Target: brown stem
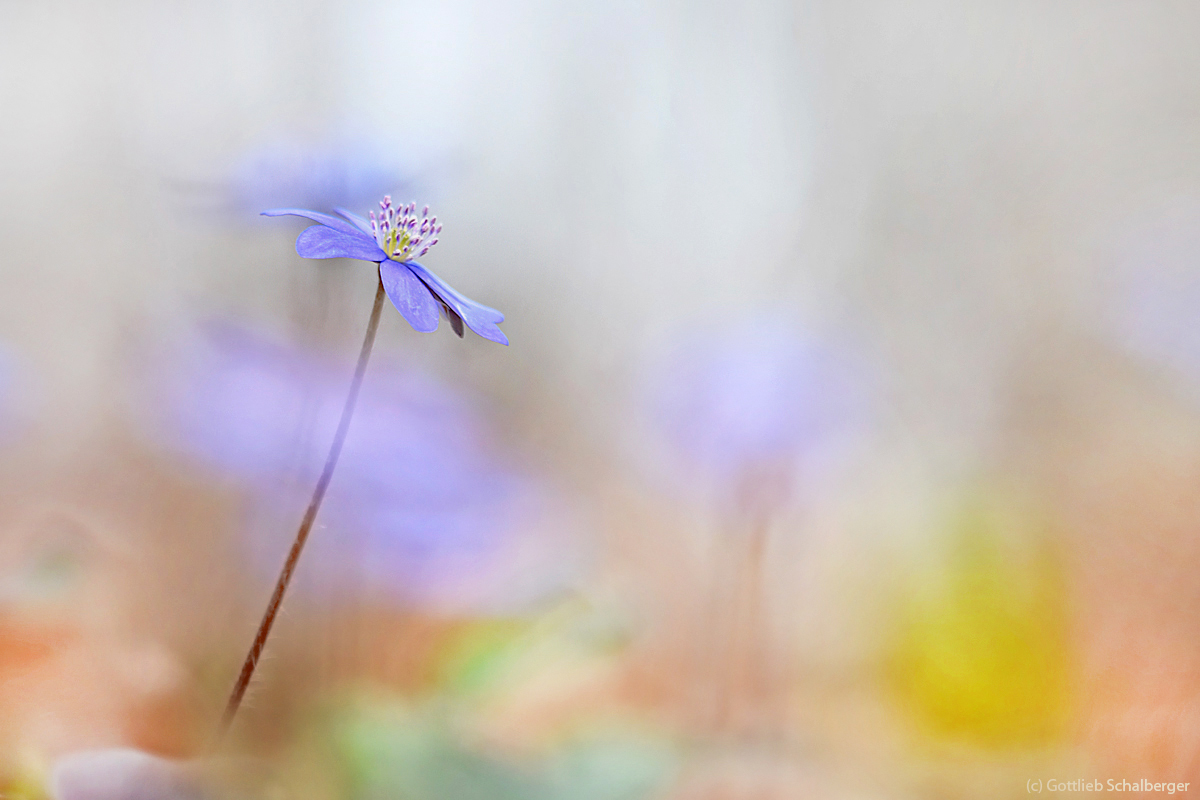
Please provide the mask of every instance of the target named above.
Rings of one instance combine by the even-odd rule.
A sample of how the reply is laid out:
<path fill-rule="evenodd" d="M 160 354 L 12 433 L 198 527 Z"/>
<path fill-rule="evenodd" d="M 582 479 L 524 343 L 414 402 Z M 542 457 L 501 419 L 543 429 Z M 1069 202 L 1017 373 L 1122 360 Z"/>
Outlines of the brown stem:
<path fill-rule="evenodd" d="M 339 458 L 349 428 L 376 334 L 385 295 L 381 279 L 377 286 L 374 303 L 357 364 L 331 447 L 310 501 L 259 627 L 253 643 L 230 695 L 218 729 L 217 743 L 222 739 L 230 727 L 248 687 L 273 625 L 287 588 L 327 490 Z"/>

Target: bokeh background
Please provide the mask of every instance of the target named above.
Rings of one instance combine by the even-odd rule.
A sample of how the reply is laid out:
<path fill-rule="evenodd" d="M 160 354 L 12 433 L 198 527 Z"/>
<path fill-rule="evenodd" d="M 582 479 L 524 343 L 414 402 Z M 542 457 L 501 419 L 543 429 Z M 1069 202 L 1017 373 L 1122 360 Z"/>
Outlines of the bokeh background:
<path fill-rule="evenodd" d="M 1200 139 L 1200 6 L 1176 2 L 616 2 L 98 3 L 3 3 L 0 52 L 0 794 L 10 798 L 193 797 L 668 800 L 712 798 L 1002 798 L 1026 795 L 1029 780 L 1200 781 Z M 448 331 L 417 335 L 388 307 L 345 456 L 250 694 L 230 738 L 213 754 L 215 725 L 327 448 L 375 290 L 370 263 L 301 260 L 292 249 L 299 221 L 257 217 L 268 206 L 370 209 L 384 193 L 433 205 L 446 230 L 425 263 L 467 295 L 505 311 L 509 348 Z"/>

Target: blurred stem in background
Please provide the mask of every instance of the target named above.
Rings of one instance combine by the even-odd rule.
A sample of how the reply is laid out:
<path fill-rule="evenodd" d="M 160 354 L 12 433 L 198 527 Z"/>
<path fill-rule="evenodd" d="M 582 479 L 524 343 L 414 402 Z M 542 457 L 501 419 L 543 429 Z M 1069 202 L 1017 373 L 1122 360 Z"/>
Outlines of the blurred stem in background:
<path fill-rule="evenodd" d="M 720 528 L 712 544 L 710 569 L 711 597 L 697 634 L 703 639 L 704 676 L 697 705 L 703 715 L 702 728 L 715 739 L 774 746 L 786 729 L 788 653 L 778 634 L 780 587 L 769 585 L 773 533 L 781 514 L 798 500 L 796 484 L 801 474 L 818 475 L 832 465 L 846 444 L 845 435 L 869 417 L 862 399 L 868 378 L 850 346 L 833 337 L 816 335 L 785 318 L 761 317 L 727 324 L 709 333 L 685 334 L 654 368 L 648 393 L 650 412 L 684 480 L 709 495 Z"/>
<path fill-rule="evenodd" d="M 236 715 L 262 653 L 294 571 L 334 473 L 352 418 L 375 339 L 385 294 L 382 278 L 378 278 L 373 306 L 356 367 L 330 450 L 312 496 L 261 622 L 252 645 L 228 700 L 217 732 L 217 745 L 223 739 Z"/>
<path fill-rule="evenodd" d="M 735 511 L 724 525 L 715 550 L 712 618 L 713 666 L 712 730 L 718 738 L 752 739 L 768 745 L 777 737 L 786 705 L 777 676 L 781 667 L 771 640 L 771 602 L 765 578 L 765 561 L 771 538 L 772 525 L 792 479 L 788 470 L 775 465 L 748 471 L 741 481 Z"/>

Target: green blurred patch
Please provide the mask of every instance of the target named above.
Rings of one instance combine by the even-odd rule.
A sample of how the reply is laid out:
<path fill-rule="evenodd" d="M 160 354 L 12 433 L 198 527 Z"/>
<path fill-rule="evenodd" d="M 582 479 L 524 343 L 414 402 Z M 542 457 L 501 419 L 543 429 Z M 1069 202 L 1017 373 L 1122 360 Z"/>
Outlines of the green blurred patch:
<path fill-rule="evenodd" d="M 994 499 L 977 499 L 963 505 L 948 519 L 949 553 L 941 567 L 910 577 L 897 605 L 896 636 L 887 666 L 891 685 L 922 731 L 935 738 L 959 740 L 985 747 L 1021 747 L 1047 745 L 1061 735 L 1069 717 L 1071 664 L 1064 574 L 1051 544 L 1051 528 L 1044 517 L 1022 506 Z"/>
<path fill-rule="evenodd" d="M 456 632 L 440 655 L 436 671 L 438 675 L 437 685 L 445 691 L 457 694 L 472 694 L 486 689 L 503 672 L 521 648 L 522 638 L 531 628 L 531 623 L 521 619 L 486 619 L 471 621 Z"/>
<path fill-rule="evenodd" d="M 482 619 L 467 621 L 452 634 L 437 656 L 434 670 L 436 690 L 444 695 L 467 697 L 503 690 L 516 682 L 527 679 L 549 665 L 566 662 L 588 662 L 618 654 L 628 644 L 629 634 L 620 618 L 593 607 L 579 598 L 557 604 L 536 617 Z"/>
<path fill-rule="evenodd" d="M 433 711 L 421 712 L 385 702 L 347 712 L 335 724 L 335 748 L 343 768 L 350 797 L 359 800 L 391 799 L 404 800 L 642 800 L 658 789 L 672 773 L 675 755 L 666 744 L 637 734 L 598 736 L 570 743 L 544 759 L 520 761 L 466 745 Z"/>

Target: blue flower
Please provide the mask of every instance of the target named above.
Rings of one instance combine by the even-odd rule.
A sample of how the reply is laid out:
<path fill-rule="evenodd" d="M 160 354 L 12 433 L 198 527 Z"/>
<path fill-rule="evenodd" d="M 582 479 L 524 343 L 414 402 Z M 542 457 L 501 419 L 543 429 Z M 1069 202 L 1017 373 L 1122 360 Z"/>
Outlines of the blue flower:
<path fill-rule="evenodd" d="M 418 218 L 415 203 L 394 208 L 389 195 L 380 204 L 380 215 L 371 212 L 369 220 L 341 208 L 334 209 L 343 219 L 311 210 L 288 208 L 263 211 L 264 216 L 299 216 L 320 224 L 308 228 L 299 235 L 296 244 L 298 254 L 306 258 L 352 258 L 378 263 L 381 282 L 391 302 L 417 332 L 432 332 L 439 326 L 439 314 L 448 318 L 456 334 L 462 337 L 464 324 L 483 338 L 505 345 L 509 342 L 497 325 L 505 319 L 501 312 L 468 299 L 413 259 L 425 255 L 436 243 L 441 226 L 426 207 Z"/>

